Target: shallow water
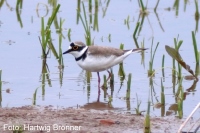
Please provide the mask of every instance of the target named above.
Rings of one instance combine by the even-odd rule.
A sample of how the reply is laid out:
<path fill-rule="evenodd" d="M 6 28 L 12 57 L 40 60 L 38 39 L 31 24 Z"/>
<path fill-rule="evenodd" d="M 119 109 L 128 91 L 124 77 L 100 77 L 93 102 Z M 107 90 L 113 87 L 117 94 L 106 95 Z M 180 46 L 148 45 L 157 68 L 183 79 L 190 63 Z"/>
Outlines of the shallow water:
<path fill-rule="evenodd" d="M 27 105 L 32 105 L 33 95 L 37 87 L 36 105 L 48 105 L 68 107 L 84 106 L 88 103 L 96 102 L 98 97 L 98 88 L 97 73 L 92 73 L 91 84 L 87 85 L 86 80 L 85 72 L 81 70 L 76 63 L 72 55 L 64 55 L 64 70 L 62 84 L 60 82 L 58 64 L 57 60 L 51 52 L 48 56 L 47 63 L 50 71 L 49 76 L 51 80 L 51 85 L 49 85 L 46 79 L 45 86 L 45 95 L 42 97 L 41 79 L 42 65 L 42 61 L 41 57 L 42 51 L 38 36 L 40 36 L 41 24 L 41 16 L 46 14 L 45 7 L 41 5 L 38 10 L 39 18 L 37 14 L 36 7 L 39 2 L 47 4 L 49 8 L 48 15 L 44 17 L 46 25 L 49 16 L 51 15 L 52 9 L 48 2 L 44 1 L 30 1 L 32 2 L 23 1 L 23 7 L 20 14 L 23 26 L 21 27 L 16 15 L 15 7 L 16 3 L 12 1 L 7 1 L 12 9 L 7 6 L 5 2 L 1 8 L 0 23 L 0 68 L 2 71 L 2 80 L 4 81 L 2 87 L 2 107 L 13 107 Z M 154 79 L 154 90 L 150 90 L 150 99 L 152 105 L 158 102 L 160 102 L 160 96 L 161 88 L 160 82 L 162 75 L 161 67 L 163 53 L 165 56 L 165 67 L 172 67 L 172 59 L 165 50 L 165 45 L 174 46 L 174 40 L 179 34 L 179 40 L 183 40 L 183 44 L 180 49 L 180 53 L 185 62 L 189 64 L 194 71 L 195 67 L 195 59 L 192 41 L 191 31 L 195 31 L 196 22 L 194 18 L 195 8 L 195 3 L 192 1 L 186 4 L 186 8 L 184 11 L 184 2 L 180 0 L 178 12 L 176 16 L 176 11 L 173 7 L 174 1 L 160 1 L 157 10 L 157 17 L 153 9 L 157 3 L 148 1 L 148 7 L 149 15 L 144 18 L 144 22 L 138 38 L 139 46 L 143 39 L 147 48 L 151 48 L 152 37 L 154 37 L 154 48 L 159 41 L 159 43 L 154 62 L 154 69 L 157 71 Z M 136 1 L 120 1 L 110 1 L 106 11 L 106 14 L 103 18 L 103 10 L 105 10 L 107 1 L 99 1 L 99 12 L 98 16 L 99 32 L 91 30 L 92 39 L 94 38 L 95 44 L 115 47 L 119 48 L 120 44 L 123 42 L 125 49 L 137 48 L 132 37 L 137 21 L 142 21 L 139 18 L 140 9 Z M 147 75 L 150 57 L 150 49 L 145 54 L 144 66 L 141 63 L 141 54 L 137 53 L 129 56 L 124 62 L 124 68 L 126 75 L 126 79 L 122 82 L 122 86 L 120 90 L 121 83 L 118 74 L 119 66 L 113 67 L 114 78 L 115 82 L 114 87 L 112 106 L 115 109 L 134 112 L 137 105 L 136 93 L 138 95 L 138 99 L 141 103 L 140 110 L 146 110 L 149 94 L 149 79 Z M 70 42 L 79 40 L 85 42 L 84 36 L 85 32 L 82 23 L 76 24 L 76 15 L 77 1 L 62 0 L 58 2 L 61 4 L 60 11 L 57 16 L 58 20 L 61 18 L 65 20 L 63 27 L 63 33 L 62 50 L 66 51 Z M 165 75 L 164 90 L 166 105 L 165 110 L 166 112 L 171 105 L 176 103 L 172 88 L 171 69 L 165 69 Z M 193 109 L 199 101 L 199 82 L 196 86 L 196 91 L 189 93 L 183 103 L 183 110 L 184 116 L 187 116 Z M 126 96 L 128 73 L 132 73 L 131 88 L 130 107 L 127 107 L 128 103 L 124 99 Z M 58 37 L 54 25 L 52 25 L 52 38 L 56 49 L 58 50 Z M 193 81 L 183 80 L 183 87 L 185 91 L 192 85 Z M 157 116 L 161 116 L 160 109 L 156 109 L 152 106 L 151 110 L 151 114 Z M 104 98 L 103 91 L 101 91 L 100 102 L 107 103 L 108 97 Z M 129 29 L 123 22 L 130 15 Z M 69 41 L 67 35 L 69 28 L 72 30 L 71 35 L 71 41 Z M 196 35 L 197 44 L 200 44 L 198 29 Z M 182 68 L 183 77 L 190 74 Z M 102 82 L 104 74 L 108 76 L 107 72 L 100 72 Z M 85 0 L 86 11 L 88 12 L 88 2 Z M 108 96 L 112 95 L 109 87 L 108 89 Z M 11 89 L 10 93 L 6 93 L 6 89 Z M 111 43 L 108 38 L 111 33 Z M 177 111 L 172 114 L 177 116 Z M 87 90 L 90 85 L 90 91 Z M 107 109 L 107 106 L 102 109 Z M 176 92 L 178 86 L 176 85 Z M 91 108 L 98 108 L 92 106 Z M 172 10 L 167 10 L 169 8 Z"/>

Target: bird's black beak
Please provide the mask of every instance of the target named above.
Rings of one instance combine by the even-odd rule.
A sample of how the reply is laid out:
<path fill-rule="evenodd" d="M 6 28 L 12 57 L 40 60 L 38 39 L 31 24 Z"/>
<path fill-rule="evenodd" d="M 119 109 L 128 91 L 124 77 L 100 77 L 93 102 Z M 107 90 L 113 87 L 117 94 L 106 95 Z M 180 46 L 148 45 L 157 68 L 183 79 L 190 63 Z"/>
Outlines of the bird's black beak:
<path fill-rule="evenodd" d="M 67 51 L 62 54 L 65 54 L 70 53 L 72 50 L 73 49 L 68 49 Z"/>

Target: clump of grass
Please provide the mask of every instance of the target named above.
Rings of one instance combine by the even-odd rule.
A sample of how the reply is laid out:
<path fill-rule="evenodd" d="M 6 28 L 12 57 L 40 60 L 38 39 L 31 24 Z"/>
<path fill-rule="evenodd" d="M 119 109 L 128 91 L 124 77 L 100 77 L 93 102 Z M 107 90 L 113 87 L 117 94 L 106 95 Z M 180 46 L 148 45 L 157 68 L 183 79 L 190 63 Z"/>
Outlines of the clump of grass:
<path fill-rule="evenodd" d="M 46 53 L 47 46 L 47 44 L 52 51 L 56 57 L 57 59 L 58 57 L 58 56 L 54 47 L 51 41 L 51 30 L 50 28 L 53 22 L 55 17 L 56 17 L 56 13 L 57 14 L 60 7 L 60 4 L 58 4 L 54 11 L 53 11 L 51 16 L 48 20 L 46 27 L 45 27 L 44 23 L 44 19 L 42 16 L 41 21 L 41 34 L 42 38 L 41 42 L 43 51 L 43 58 L 45 58 L 45 55 L 49 52 L 47 51 Z"/>
<path fill-rule="evenodd" d="M 59 56 L 52 42 L 51 34 L 51 30 L 50 28 L 53 22 L 54 22 L 55 26 L 57 31 L 56 32 L 60 35 L 62 35 L 62 26 L 64 22 L 64 20 L 60 19 L 60 26 L 58 25 L 57 16 L 58 11 L 60 7 L 60 5 L 55 2 L 50 3 L 53 5 L 53 9 L 51 17 L 50 16 L 46 25 L 46 28 L 44 22 L 44 17 L 41 18 L 41 24 L 42 22 L 41 26 L 42 24 L 41 31 L 42 40 L 41 43 L 42 41 L 43 57 L 44 59 L 47 57 L 43 55 L 47 55 L 48 51 L 46 53 L 46 47 L 48 46 L 49 48 L 52 52 L 56 58 L 57 59 L 59 59 Z"/>
<path fill-rule="evenodd" d="M 150 57 L 149 66 L 148 75 L 149 77 L 152 76 L 150 77 L 154 76 L 155 72 L 155 70 L 153 68 L 154 59 L 157 48 L 158 48 L 159 42 L 157 44 L 154 50 L 154 53 L 152 49 L 153 49 L 153 43 L 154 37 L 152 40 L 151 50 L 150 53 L 151 54 Z"/>
<path fill-rule="evenodd" d="M 43 60 L 42 65 L 42 72 L 41 76 L 42 82 L 42 94 L 44 97 L 45 93 L 45 80 L 47 79 L 49 86 L 51 86 L 51 80 L 49 78 L 49 73 L 48 75 L 47 70 L 49 71 L 48 66 L 46 62 L 47 54 L 48 56 L 50 49 L 58 61 L 59 59 L 60 64 L 63 64 L 62 56 L 61 54 L 62 52 L 61 48 L 61 44 L 62 40 L 60 38 L 59 41 L 59 52 L 60 50 L 59 56 L 52 42 L 51 35 L 51 29 L 50 29 L 53 22 L 54 21 L 55 21 L 56 16 L 60 7 L 60 4 L 58 4 L 54 9 L 52 13 L 51 17 L 49 17 L 48 21 L 46 26 L 45 27 L 44 21 L 44 17 L 41 18 L 41 40 L 39 36 L 39 39 L 41 44 L 42 50 L 42 56 Z M 63 20 L 61 18 L 60 23 L 59 31 L 61 32 Z M 48 51 L 47 49 L 48 46 Z"/>

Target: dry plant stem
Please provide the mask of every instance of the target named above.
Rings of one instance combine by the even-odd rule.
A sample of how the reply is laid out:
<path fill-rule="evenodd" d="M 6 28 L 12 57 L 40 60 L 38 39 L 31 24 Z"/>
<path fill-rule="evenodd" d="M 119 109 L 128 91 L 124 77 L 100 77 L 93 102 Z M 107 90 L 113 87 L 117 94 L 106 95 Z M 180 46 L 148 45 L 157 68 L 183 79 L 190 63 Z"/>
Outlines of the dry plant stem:
<path fill-rule="evenodd" d="M 200 117 L 190 128 L 187 132 L 191 131 L 191 129 L 193 129 L 196 124 L 197 126 L 197 127 L 194 132 L 195 133 L 199 133 L 197 132 L 199 127 L 200 127 L 200 125 L 198 125 L 200 120 Z"/>
<path fill-rule="evenodd" d="M 190 114 L 188 117 L 180 127 L 178 131 L 178 133 L 181 133 L 182 128 L 186 125 L 190 118 L 191 118 L 198 108 L 200 108 L 200 103 L 199 103 Z"/>

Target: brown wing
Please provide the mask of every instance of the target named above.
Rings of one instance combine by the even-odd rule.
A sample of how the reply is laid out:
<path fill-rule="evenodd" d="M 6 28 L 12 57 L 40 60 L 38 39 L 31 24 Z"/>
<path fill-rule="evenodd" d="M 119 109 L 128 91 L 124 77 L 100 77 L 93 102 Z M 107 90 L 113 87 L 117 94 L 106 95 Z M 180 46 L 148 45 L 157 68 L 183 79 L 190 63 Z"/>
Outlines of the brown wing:
<path fill-rule="evenodd" d="M 128 51 L 129 50 L 123 50 L 111 47 L 101 46 L 100 46 L 94 45 L 96 46 L 89 46 L 88 54 L 97 55 L 102 55 L 109 56 L 113 55 L 120 56 L 124 54 L 124 53 Z"/>

